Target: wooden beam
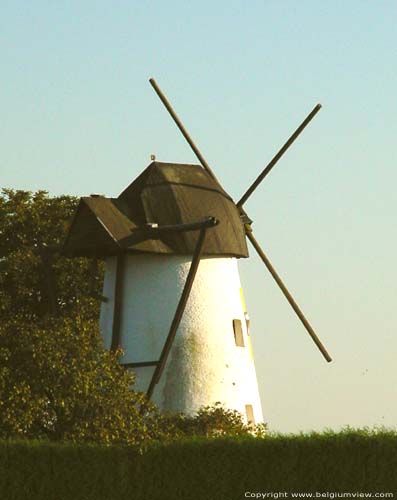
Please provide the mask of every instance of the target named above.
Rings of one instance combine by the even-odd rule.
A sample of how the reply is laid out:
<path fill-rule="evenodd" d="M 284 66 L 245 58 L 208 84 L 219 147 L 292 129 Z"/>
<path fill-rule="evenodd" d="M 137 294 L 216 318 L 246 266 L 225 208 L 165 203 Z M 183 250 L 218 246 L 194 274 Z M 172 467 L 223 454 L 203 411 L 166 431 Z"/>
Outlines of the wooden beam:
<path fill-rule="evenodd" d="M 314 117 L 318 112 L 321 108 L 321 104 L 317 104 L 314 108 L 300 125 L 294 132 L 269 163 L 237 203 L 237 207 L 242 207 L 247 200 L 258 186 L 269 173 L 278 161 L 284 154 L 297 138 Z"/>
<path fill-rule="evenodd" d="M 327 362 L 331 362 L 332 359 L 326 349 L 321 342 L 310 324 L 297 304 L 289 291 L 272 265 L 270 261 L 255 238 L 252 231 L 248 229 L 246 233 L 249 240 L 276 282 L 287 300 L 316 345 Z"/>
<path fill-rule="evenodd" d="M 122 364 L 121 366 L 128 368 L 137 368 L 142 367 L 157 366 L 159 363 L 159 361 L 148 361 L 144 362 L 134 362 Z"/>
<path fill-rule="evenodd" d="M 98 273 L 98 258 L 95 254 L 90 262 L 89 271 L 89 296 L 91 297 L 99 300 L 106 303 L 108 302 L 108 298 L 96 292 L 95 288 L 95 281 L 97 277 Z"/>
<path fill-rule="evenodd" d="M 174 110 L 166 97 L 157 84 L 153 77 L 148 80 L 164 105 L 177 126 L 200 162 L 203 167 L 212 178 L 219 184 L 219 182 L 214 173 L 210 167 L 197 147 Z"/>
<path fill-rule="evenodd" d="M 124 279 L 125 257 L 124 253 L 117 256 L 116 271 L 116 277 L 115 288 L 114 303 L 113 318 L 112 333 L 111 350 L 114 351 L 120 346 L 120 331 L 121 323 L 122 305 L 123 285 Z"/>

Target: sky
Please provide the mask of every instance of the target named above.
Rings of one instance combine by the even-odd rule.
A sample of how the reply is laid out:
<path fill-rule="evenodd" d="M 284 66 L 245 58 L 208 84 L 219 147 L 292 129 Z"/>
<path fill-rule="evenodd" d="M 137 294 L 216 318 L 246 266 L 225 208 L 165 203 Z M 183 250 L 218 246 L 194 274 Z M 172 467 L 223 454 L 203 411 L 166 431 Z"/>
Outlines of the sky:
<path fill-rule="evenodd" d="M 0 187 L 31 190 L 45 189 L 51 194 L 89 195 L 93 192 L 115 197 L 149 164 L 151 153 L 160 161 L 198 163 L 147 81 L 153 76 L 167 96 L 225 189 L 237 200 L 317 102 L 324 107 L 245 205 L 258 240 L 334 359 L 327 365 L 256 254 L 239 262 L 250 318 L 257 373 L 265 419 L 272 431 L 283 433 L 351 427 L 396 426 L 397 418 L 397 285 L 396 188 L 397 86 L 397 3 L 393 1 L 335 0 L 331 2 L 279 0 L 177 1 L 7 1 L 0 1 Z"/>

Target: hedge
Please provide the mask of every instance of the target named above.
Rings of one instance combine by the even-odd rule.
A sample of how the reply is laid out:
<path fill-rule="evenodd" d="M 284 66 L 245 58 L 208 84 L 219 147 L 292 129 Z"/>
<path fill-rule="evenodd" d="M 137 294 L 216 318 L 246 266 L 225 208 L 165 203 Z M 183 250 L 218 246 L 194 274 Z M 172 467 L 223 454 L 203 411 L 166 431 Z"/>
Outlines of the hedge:
<path fill-rule="evenodd" d="M 139 500 L 143 499 L 222 500 L 244 499 L 249 494 L 276 492 L 310 492 L 315 493 L 362 492 L 397 493 L 397 435 L 393 432 L 346 431 L 341 433 L 281 436 L 271 436 L 263 439 L 247 438 L 227 438 L 180 441 L 165 445 L 151 446 L 142 456 L 134 448 L 31 441 L 0 441 L 0 498 L 6 500 Z"/>
<path fill-rule="evenodd" d="M 137 453 L 134 449 L 126 447 L 110 447 L 90 445 L 63 444 L 35 441 L 1 441 L 0 446 L 0 498 L 6 500 L 91 500 L 131 498 L 142 498 L 135 495 L 134 488 L 137 479 L 140 475 L 137 471 L 138 462 Z"/>

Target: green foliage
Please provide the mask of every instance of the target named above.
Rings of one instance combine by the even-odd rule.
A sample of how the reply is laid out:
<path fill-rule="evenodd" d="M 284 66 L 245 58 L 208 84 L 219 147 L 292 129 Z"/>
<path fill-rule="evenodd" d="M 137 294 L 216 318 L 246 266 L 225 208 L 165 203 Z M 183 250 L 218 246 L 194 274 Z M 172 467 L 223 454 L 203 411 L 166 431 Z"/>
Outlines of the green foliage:
<path fill-rule="evenodd" d="M 3 190 L 0 204 L 0 436 L 46 437 L 53 440 L 92 441 L 106 444 L 118 442 L 138 444 L 150 439 L 155 432 L 157 410 L 150 404 L 144 418 L 139 411 L 144 395 L 132 391 L 133 375 L 118 364 L 119 353 L 110 353 L 104 349 L 97 326 L 99 307 L 98 301 L 89 298 L 91 291 L 100 292 L 103 271 L 100 267 L 92 281 L 89 259 L 65 259 L 59 252 L 78 200 L 68 196 L 51 198 L 43 191 L 32 193 L 24 191 Z"/>
<path fill-rule="evenodd" d="M 0 436 L 46 437 L 53 440 L 91 441 L 107 444 L 118 442 L 129 444 L 139 444 L 146 439 L 150 440 L 156 431 L 157 413 L 151 405 L 143 418 L 139 412 L 144 396 L 131 390 L 133 375 L 118 364 L 118 354 L 103 349 L 95 321 L 65 318 L 52 318 L 28 323 L 18 317 L 0 324 Z"/>
<path fill-rule="evenodd" d="M 242 416 L 238 411 L 224 408 L 219 402 L 214 405 L 203 407 L 193 416 L 189 416 L 182 413 L 173 414 L 173 413 L 163 414 L 159 420 L 159 438 L 162 442 L 166 442 L 187 437 L 200 437 L 211 438 L 225 436 L 249 436 L 264 437 L 266 432 L 266 424 L 260 424 L 254 425 L 250 424 L 246 424 Z"/>
<path fill-rule="evenodd" d="M 90 265 L 89 259 L 67 259 L 60 256 L 59 251 L 66 235 L 66 231 L 78 202 L 77 198 L 69 196 L 49 197 L 45 191 L 32 192 L 4 189 L 0 198 L 0 318 L 11 318 L 18 310 L 18 314 L 30 319 L 40 318 L 56 311 L 57 315 L 73 315 L 79 308 L 80 300 L 88 297 L 91 291 L 99 293 L 103 275 L 102 267 L 91 280 Z M 91 300 L 86 311 L 90 317 L 97 317 L 99 309 L 98 301 Z"/>
<path fill-rule="evenodd" d="M 136 457 L 137 453 L 133 447 L 107 447 L 95 445 L 80 445 L 69 443 L 54 443 L 42 441 L 0 441 L 0 498 L 8 500 L 108 500 L 126 498 L 137 498 L 136 494 L 141 488 L 135 479 L 139 465 Z M 138 497 L 142 497 L 139 491 Z"/>
<path fill-rule="evenodd" d="M 64 500 L 117 500 L 125 498 L 171 500 L 178 498 L 185 500 L 239 500 L 245 497 L 245 493 L 278 492 L 297 493 L 397 492 L 397 433 L 384 431 L 347 430 L 340 433 L 332 433 L 290 436 L 269 436 L 264 439 L 243 437 L 181 440 L 165 445 L 150 446 L 144 454 L 139 454 L 131 447 L 107 447 L 39 442 L 12 442 L 0 441 L 0 497 L 9 500 L 37 500 L 57 498 Z"/>
<path fill-rule="evenodd" d="M 397 465 L 397 432 L 373 432 L 348 430 L 341 433 L 332 433 L 291 436 L 269 436 L 264 439 L 246 438 L 226 438 L 209 440 L 177 441 L 165 447 L 151 448 L 142 458 L 142 478 L 151 477 L 150 482 L 146 483 L 145 498 L 158 499 L 185 498 L 183 500 L 194 500 L 203 498 L 232 500 L 244 498 L 245 492 L 352 492 L 360 491 L 375 492 L 397 492 L 397 477 L 395 473 Z"/>

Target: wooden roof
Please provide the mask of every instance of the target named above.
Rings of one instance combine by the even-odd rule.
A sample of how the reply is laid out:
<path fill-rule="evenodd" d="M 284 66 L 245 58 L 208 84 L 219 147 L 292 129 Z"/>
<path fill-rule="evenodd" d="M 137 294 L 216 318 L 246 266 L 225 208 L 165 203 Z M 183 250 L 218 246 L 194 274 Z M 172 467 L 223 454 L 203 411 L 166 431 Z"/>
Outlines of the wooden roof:
<path fill-rule="evenodd" d="M 196 222 L 210 215 L 221 221 L 217 227 L 208 230 L 203 250 L 203 255 L 220 255 L 240 257 L 247 257 L 248 253 L 243 225 L 237 208 L 231 198 L 213 178 L 199 165 L 152 162 L 117 198 L 108 198 L 101 196 L 82 197 L 63 247 L 63 254 L 70 256 L 103 256 L 114 255 L 122 251 L 138 253 L 177 254 L 193 254 L 199 231 L 181 232 L 162 232 L 160 237 L 150 237 L 145 227 L 146 223 L 155 223 L 160 226 L 182 224 Z"/>

